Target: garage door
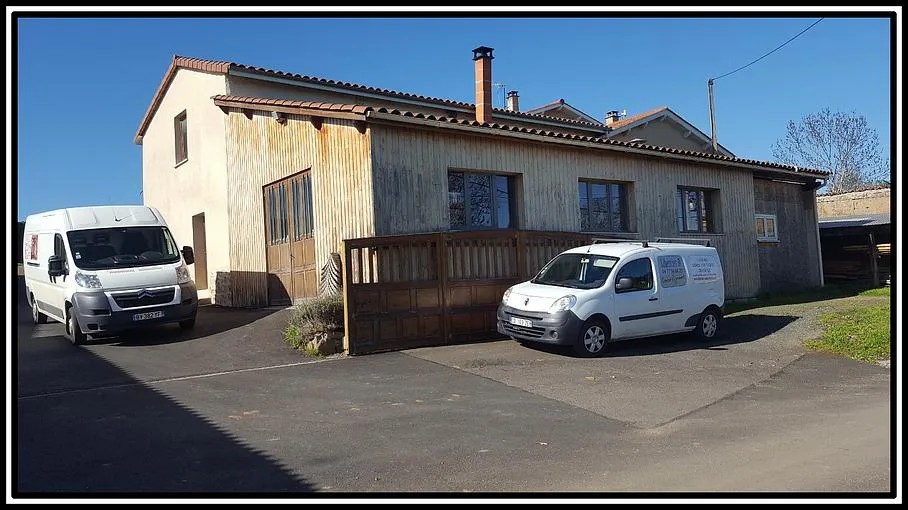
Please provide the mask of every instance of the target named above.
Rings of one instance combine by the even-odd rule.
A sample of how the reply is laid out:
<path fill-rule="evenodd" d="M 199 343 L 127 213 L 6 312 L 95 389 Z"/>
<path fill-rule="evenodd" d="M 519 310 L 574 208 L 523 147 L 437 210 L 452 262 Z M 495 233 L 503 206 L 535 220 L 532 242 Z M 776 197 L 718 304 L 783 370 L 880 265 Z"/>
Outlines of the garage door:
<path fill-rule="evenodd" d="M 312 189 L 310 173 L 307 171 L 265 186 L 264 191 L 265 221 L 266 228 L 265 237 L 267 258 L 269 303 L 275 305 L 289 304 L 303 298 L 316 296 L 318 287 L 315 268 L 314 225 L 312 201 Z"/>

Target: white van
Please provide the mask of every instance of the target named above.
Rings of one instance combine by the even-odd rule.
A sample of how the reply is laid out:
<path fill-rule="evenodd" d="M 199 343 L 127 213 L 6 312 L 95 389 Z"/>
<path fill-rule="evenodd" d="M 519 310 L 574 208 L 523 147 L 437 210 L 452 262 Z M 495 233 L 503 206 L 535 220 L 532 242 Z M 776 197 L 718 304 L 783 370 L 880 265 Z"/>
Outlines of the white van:
<path fill-rule="evenodd" d="M 532 280 L 515 285 L 507 290 L 498 309 L 498 332 L 521 342 L 537 342 L 572 346 L 578 355 L 589 357 L 602 355 L 611 341 L 690 331 L 705 339 L 715 336 L 724 308 L 724 276 L 716 248 L 689 244 L 651 243 L 643 241 L 594 244 L 565 251 L 547 263 Z"/>
<path fill-rule="evenodd" d="M 71 208 L 29 215 L 25 222 L 23 256 L 27 300 L 31 307 L 33 323 L 44 323 L 49 317 L 64 324 L 67 337 L 76 345 L 84 343 L 90 335 L 101 335 L 121 332 L 142 325 L 177 322 L 184 330 L 194 327 L 198 304 L 196 288 L 185 265 L 194 262 L 192 248 L 187 246 L 179 250 L 161 214 L 154 208 L 142 206 L 100 206 Z"/>

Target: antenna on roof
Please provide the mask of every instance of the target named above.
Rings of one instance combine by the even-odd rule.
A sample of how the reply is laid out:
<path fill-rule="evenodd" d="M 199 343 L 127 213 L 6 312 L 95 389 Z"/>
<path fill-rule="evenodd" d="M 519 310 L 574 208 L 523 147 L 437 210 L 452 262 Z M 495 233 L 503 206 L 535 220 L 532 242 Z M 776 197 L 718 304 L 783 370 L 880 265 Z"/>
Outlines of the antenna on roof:
<path fill-rule="evenodd" d="M 507 107 L 506 100 L 506 94 L 505 90 L 507 85 L 503 83 L 494 83 L 493 86 L 497 89 L 501 91 L 501 108 L 504 109 Z"/>

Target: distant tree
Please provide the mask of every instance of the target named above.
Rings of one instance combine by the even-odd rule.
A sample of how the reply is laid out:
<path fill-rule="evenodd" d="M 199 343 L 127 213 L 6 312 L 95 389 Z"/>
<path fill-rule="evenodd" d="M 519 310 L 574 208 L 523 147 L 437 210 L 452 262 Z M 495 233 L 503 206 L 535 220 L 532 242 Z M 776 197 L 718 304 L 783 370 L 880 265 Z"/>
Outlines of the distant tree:
<path fill-rule="evenodd" d="M 800 122 L 788 121 L 786 135 L 772 146 L 773 155 L 779 162 L 831 172 L 825 190 L 831 193 L 854 190 L 872 183 L 888 182 L 890 178 L 889 160 L 883 157 L 876 131 L 869 126 L 865 116 L 854 113 L 832 112 L 827 108 L 819 112 L 807 115 Z"/>

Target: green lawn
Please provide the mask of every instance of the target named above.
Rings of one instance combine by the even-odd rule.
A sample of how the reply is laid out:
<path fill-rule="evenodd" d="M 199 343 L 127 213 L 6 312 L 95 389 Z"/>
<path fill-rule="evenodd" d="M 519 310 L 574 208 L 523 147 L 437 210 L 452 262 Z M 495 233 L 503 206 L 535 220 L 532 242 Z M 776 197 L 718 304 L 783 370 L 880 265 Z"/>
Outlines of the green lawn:
<path fill-rule="evenodd" d="M 890 358 L 891 326 L 890 304 L 886 304 L 869 306 L 850 309 L 842 313 L 825 314 L 820 320 L 826 329 L 823 337 L 806 342 L 808 348 L 824 351 L 864 361 L 873 362 Z M 883 289 L 874 289 L 868 292 L 876 292 Z M 868 294 L 872 295 L 886 295 L 884 294 Z"/>

